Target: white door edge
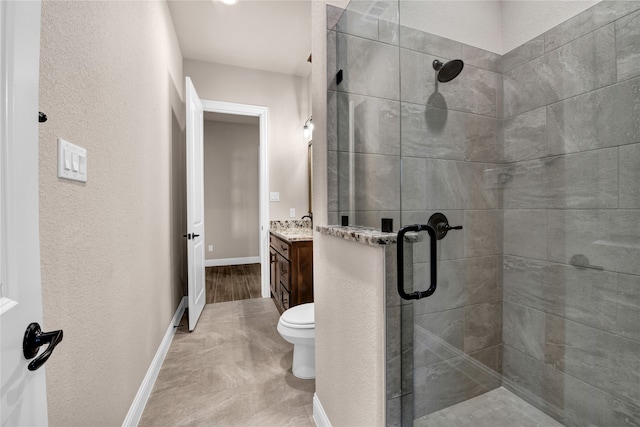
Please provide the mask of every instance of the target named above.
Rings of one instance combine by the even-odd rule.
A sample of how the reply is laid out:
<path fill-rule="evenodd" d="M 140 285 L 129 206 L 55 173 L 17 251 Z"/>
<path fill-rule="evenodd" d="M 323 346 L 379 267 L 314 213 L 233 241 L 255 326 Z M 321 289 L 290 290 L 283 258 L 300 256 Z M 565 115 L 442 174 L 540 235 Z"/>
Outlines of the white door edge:
<path fill-rule="evenodd" d="M 206 293 L 204 259 L 205 224 L 204 211 L 203 144 L 204 146 L 203 133 L 204 113 L 202 103 L 190 78 L 185 76 L 186 126 L 186 177 L 187 199 L 187 244 L 188 280 L 189 330 L 193 331 L 206 304 Z"/>

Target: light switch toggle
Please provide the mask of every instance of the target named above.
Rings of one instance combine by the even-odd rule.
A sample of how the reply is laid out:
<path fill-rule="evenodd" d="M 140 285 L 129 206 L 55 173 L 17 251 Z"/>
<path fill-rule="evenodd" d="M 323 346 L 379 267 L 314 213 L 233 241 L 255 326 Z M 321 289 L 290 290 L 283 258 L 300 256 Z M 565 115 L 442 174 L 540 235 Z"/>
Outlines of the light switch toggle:
<path fill-rule="evenodd" d="M 81 147 L 75 145 L 69 142 L 59 138 L 58 141 L 58 177 L 61 178 L 83 182 L 87 182 L 87 150 Z"/>
<path fill-rule="evenodd" d="M 72 157 L 71 152 L 67 151 L 64 151 L 64 169 L 67 170 L 71 170 L 71 162 L 72 164 L 71 157 Z"/>

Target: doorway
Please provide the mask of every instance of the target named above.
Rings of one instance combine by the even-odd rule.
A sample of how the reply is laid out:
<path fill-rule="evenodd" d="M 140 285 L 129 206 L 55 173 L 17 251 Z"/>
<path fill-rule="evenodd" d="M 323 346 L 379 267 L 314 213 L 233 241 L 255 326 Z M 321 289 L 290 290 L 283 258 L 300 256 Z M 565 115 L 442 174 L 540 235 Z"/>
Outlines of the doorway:
<path fill-rule="evenodd" d="M 268 108 L 264 107 L 216 101 L 202 100 L 202 104 L 206 120 L 226 124 L 219 126 L 228 128 L 243 124 L 248 126 L 257 125 L 258 147 L 257 165 L 248 165 L 245 175 L 233 173 L 237 180 L 242 181 L 250 178 L 253 172 L 249 169 L 257 167 L 258 171 L 257 199 L 258 214 L 255 223 L 256 233 L 250 230 L 240 230 L 244 227 L 251 227 L 251 220 L 247 221 L 247 216 L 251 216 L 249 206 L 242 215 L 246 218 L 232 218 L 228 226 L 234 228 L 237 235 L 242 235 L 244 244 L 251 246 L 254 239 L 258 242 L 258 249 L 256 255 L 246 252 L 247 256 L 237 256 L 233 254 L 242 253 L 241 248 L 221 247 L 229 237 L 223 235 L 230 230 L 222 231 L 222 237 L 215 234 L 207 238 L 206 253 L 221 254 L 221 257 L 206 261 L 205 267 L 223 265 L 260 263 L 260 288 L 262 297 L 269 297 L 268 231 L 269 233 L 268 172 L 267 131 Z M 234 156 L 246 156 L 250 148 L 236 150 Z M 234 192 L 234 182 L 224 182 L 220 188 L 228 187 Z M 236 193 L 235 200 L 249 200 Z M 216 237 L 220 239 L 218 244 L 215 243 Z M 207 230 L 212 229 L 205 224 Z"/>

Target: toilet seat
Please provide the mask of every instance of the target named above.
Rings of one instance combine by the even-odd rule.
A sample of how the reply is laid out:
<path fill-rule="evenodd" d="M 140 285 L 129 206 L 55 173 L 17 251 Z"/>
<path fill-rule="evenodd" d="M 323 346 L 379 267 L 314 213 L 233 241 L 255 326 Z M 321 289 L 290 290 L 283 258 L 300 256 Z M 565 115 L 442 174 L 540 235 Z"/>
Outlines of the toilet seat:
<path fill-rule="evenodd" d="M 312 329 L 315 327 L 314 310 L 314 303 L 306 303 L 291 308 L 285 311 L 280 318 L 280 322 L 283 326 L 295 329 Z"/>

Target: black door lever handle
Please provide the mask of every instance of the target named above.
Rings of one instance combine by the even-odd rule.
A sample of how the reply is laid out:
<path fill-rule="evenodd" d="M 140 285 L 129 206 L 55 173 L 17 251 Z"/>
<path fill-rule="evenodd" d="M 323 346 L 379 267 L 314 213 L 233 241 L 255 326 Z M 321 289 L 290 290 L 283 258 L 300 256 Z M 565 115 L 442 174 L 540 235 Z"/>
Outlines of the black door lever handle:
<path fill-rule="evenodd" d="M 63 331 L 61 330 L 43 333 L 39 324 L 34 322 L 29 325 L 26 330 L 23 341 L 23 354 L 26 359 L 31 359 L 37 356 L 40 347 L 45 344 L 48 344 L 47 349 L 39 356 L 36 359 L 29 363 L 28 368 L 30 371 L 34 371 L 40 368 L 48 359 L 57 345 L 63 340 Z"/>
<path fill-rule="evenodd" d="M 198 234 L 194 234 L 196 233 L 192 234 L 192 238 L 193 238 L 196 239 L 194 238 L 201 236 Z"/>

